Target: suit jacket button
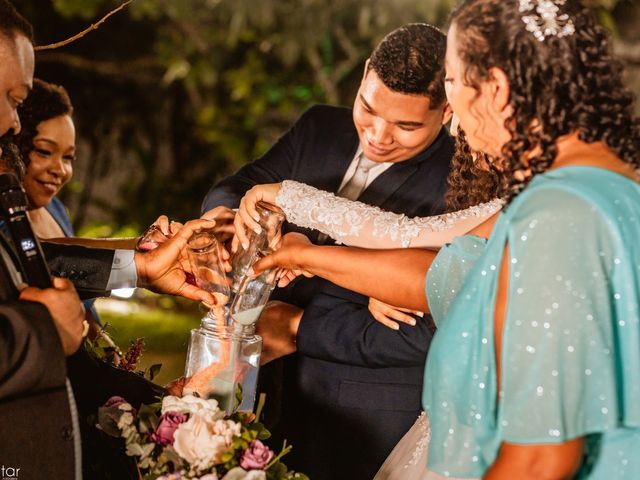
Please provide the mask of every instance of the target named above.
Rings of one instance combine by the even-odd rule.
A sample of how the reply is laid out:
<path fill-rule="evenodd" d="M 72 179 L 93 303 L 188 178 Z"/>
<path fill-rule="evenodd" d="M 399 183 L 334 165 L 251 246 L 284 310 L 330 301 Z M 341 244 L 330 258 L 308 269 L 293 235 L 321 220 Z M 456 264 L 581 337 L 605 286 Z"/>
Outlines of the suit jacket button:
<path fill-rule="evenodd" d="M 66 426 L 64 428 L 63 426 L 61 433 L 62 439 L 66 441 L 70 441 L 73 440 L 74 435 L 72 427 Z"/>

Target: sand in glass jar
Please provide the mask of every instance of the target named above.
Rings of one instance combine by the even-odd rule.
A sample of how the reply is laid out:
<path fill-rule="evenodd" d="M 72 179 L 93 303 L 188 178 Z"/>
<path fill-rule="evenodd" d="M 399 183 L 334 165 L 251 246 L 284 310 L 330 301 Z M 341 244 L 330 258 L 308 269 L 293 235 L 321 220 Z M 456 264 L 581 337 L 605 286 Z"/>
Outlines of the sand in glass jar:
<path fill-rule="evenodd" d="M 218 325 L 204 318 L 200 328 L 192 330 L 185 372 L 187 380 L 184 390 L 185 394 L 197 394 L 204 398 L 215 398 L 228 414 L 237 410 L 251 411 L 254 405 L 262 344 L 262 339 L 253 332 L 253 327 L 239 332 L 233 325 Z M 241 394 L 242 402 L 238 404 L 238 394 Z"/>

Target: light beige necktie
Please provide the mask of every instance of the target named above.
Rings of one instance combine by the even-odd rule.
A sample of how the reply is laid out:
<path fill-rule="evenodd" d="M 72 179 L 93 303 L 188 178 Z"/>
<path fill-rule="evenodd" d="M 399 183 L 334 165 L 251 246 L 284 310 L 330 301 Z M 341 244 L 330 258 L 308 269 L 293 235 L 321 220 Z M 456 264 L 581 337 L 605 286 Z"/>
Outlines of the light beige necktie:
<path fill-rule="evenodd" d="M 349 180 L 337 193 L 338 196 L 352 200 L 357 200 L 361 194 L 365 189 L 367 185 L 367 181 L 370 169 L 377 165 L 377 163 L 370 160 L 361 153 L 356 170 L 353 175 Z"/>

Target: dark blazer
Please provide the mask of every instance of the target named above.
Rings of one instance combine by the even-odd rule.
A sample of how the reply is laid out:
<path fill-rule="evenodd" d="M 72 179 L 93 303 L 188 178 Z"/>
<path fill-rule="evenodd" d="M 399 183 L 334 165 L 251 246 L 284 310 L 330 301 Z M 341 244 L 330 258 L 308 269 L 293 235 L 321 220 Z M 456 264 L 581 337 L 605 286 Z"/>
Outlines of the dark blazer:
<path fill-rule="evenodd" d="M 110 292 L 106 288 L 110 273 L 114 255 L 114 250 L 53 243 L 42 241 L 41 245 L 52 275 L 59 277 L 67 278 L 72 281 L 82 299 L 86 299 L 109 296 Z"/>
<path fill-rule="evenodd" d="M 419 415 L 424 363 L 433 332 L 428 321 L 420 318 L 414 328 L 403 324 L 398 332 L 378 324 L 368 312 L 368 298 L 319 279 L 311 282 L 300 281 L 286 293 L 285 300 L 305 308 L 297 337 L 297 353 L 285 362 L 285 383 L 282 402 L 281 420 L 274 430 L 274 438 L 288 438 L 295 448 L 285 461 L 290 466 L 306 473 L 315 480 L 332 479 L 370 479 L 393 447 Z M 315 106 L 308 110 L 282 138 L 263 156 L 212 188 L 203 202 L 203 212 L 221 204 L 235 208 L 246 190 L 254 185 L 292 179 L 329 191 L 336 192 L 356 152 L 359 141 L 350 109 L 327 106 Z M 444 211 L 444 197 L 453 149 L 453 140 L 443 128 L 433 144 L 415 157 L 394 165 L 374 180 L 358 199 L 387 210 L 412 216 L 430 216 Z M 319 232 L 307 232 L 313 241 Z M 288 230 L 299 230 L 287 225 Z"/>
<path fill-rule="evenodd" d="M 6 467 L 20 468 L 19 478 L 75 478 L 75 469 L 72 418 L 66 387 L 66 375 L 65 360 L 57 332 L 47 309 L 39 303 L 17 301 L 17 291 L 10 272 L 16 270 L 14 262 L 4 260 L 12 256 L 10 248 L 0 235 L 0 247 L 6 255 L 0 259 L 0 281 L 2 285 L 0 298 L 0 463 Z"/>
<path fill-rule="evenodd" d="M 11 274 L 19 268 L 10 244 L 0 232 L 0 248 L 5 254 L 0 261 L 0 463 L 6 467 L 21 468 L 19 478 L 31 479 L 48 478 L 73 479 L 75 466 L 74 435 L 82 434 L 84 478 L 125 480 L 137 478 L 129 458 L 125 456 L 122 442 L 101 434 L 88 420 L 109 397 L 120 394 L 137 408 L 140 403 L 153 403 L 165 392 L 162 388 L 133 373 L 114 368 L 94 358 L 83 348 L 69 358 L 65 359 L 56 329 L 48 311 L 42 304 L 20 301 Z M 51 254 L 50 268 L 53 275 L 69 277 L 86 298 L 94 294 L 106 294 L 106 286 L 113 259 L 113 251 L 43 243 L 44 255 Z M 66 382 L 67 376 L 71 382 L 79 419 L 80 432 L 74 430 Z"/>
<path fill-rule="evenodd" d="M 93 299 L 97 297 L 109 296 L 110 292 L 106 288 L 113 262 L 114 250 L 61 244 L 42 241 L 40 243 L 49 268 L 52 275 L 60 277 L 67 278 L 72 281 L 82 299 Z M 16 254 L 14 254 L 9 230 L 3 219 L 0 218 L 0 235 L 5 249 L 12 258 L 14 264 L 19 265 Z M 68 231 L 63 227 L 64 233 Z"/>
<path fill-rule="evenodd" d="M 76 236 L 75 235 L 74 229 L 66 207 L 57 197 L 53 197 L 50 203 L 45 207 L 62 230 L 65 236 L 70 237 Z M 96 321 L 101 325 L 100 317 L 94 306 L 95 298 L 89 299 L 83 301 L 84 306 L 87 311 L 90 311 Z"/>

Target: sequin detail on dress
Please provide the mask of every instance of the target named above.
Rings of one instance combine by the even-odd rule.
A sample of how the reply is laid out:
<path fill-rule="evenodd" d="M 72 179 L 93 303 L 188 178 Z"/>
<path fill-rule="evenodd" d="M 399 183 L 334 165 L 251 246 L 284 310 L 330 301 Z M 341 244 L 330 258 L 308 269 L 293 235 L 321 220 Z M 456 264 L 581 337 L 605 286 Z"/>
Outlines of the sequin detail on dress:
<path fill-rule="evenodd" d="M 316 229 L 341 243 L 345 237 L 358 236 L 369 229 L 375 238 L 385 238 L 395 242 L 399 241 L 403 248 L 411 247 L 411 242 L 423 232 L 440 232 L 450 228 L 458 221 L 473 217 L 487 217 L 499 210 L 504 204 L 503 200 L 497 199 L 459 211 L 425 218 L 410 218 L 405 215 L 385 211 L 377 207 L 339 197 L 334 194 L 291 180 L 284 180 L 277 196 L 277 205 L 284 210 L 288 221 L 303 227 Z"/>

